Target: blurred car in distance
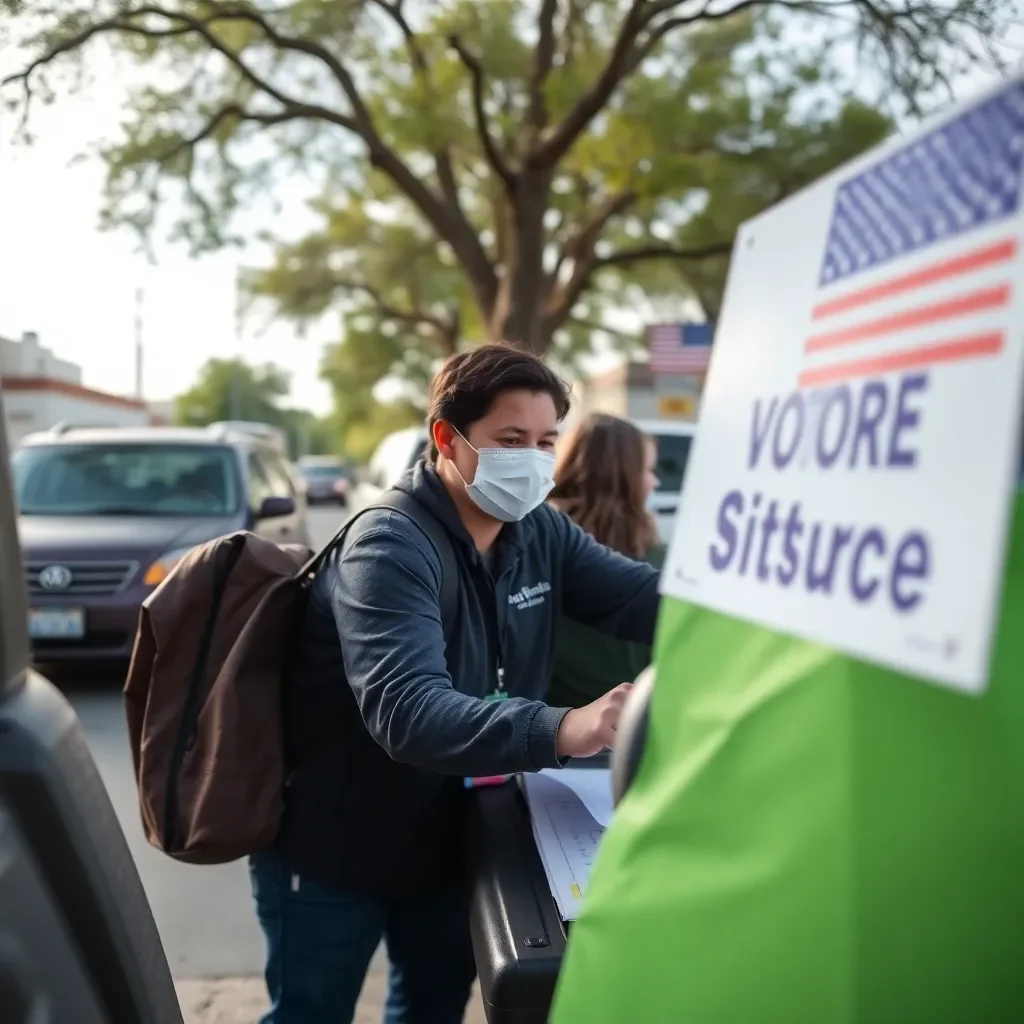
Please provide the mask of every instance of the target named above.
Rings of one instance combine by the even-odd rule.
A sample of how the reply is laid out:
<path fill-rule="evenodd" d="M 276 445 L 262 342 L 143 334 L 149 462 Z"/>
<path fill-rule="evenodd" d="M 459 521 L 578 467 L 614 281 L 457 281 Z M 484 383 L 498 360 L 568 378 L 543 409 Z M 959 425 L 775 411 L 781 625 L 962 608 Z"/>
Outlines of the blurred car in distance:
<path fill-rule="evenodd" d="M 288 438 L 284 430 L 274 425 L 257 421 L 237 420 L 216 421 L 207 428 L 213 431 L 231 434 L 248 434 L 261 439 L 264 443 L 273 448 L 281 455 L 287 457 L 288 451 Z"/>
<path fill-rule="evenodd" d="M 659 483 L 651 499 L 651 508 L 656 518 L 661 541 L 667 544 L 671 538 L 677 513 L 692 443 L 697 431 L 697 424 L 688 422 L 668 420 L 635 420 L 635 425 L 655 440 L 658 454 L 655 472 Z"/>
<path fill-rule="evenodd" d="M 412 466 L 424 453 L 427 447 L 428 435 L 425 425 L 403 429 L 385 436 L 377 446 L 360 481 L 351 488 L 348 503 L 349 511 L 354 514 L 376 502 L 385 492 L 396 484 L 406 470 Z"/>
<path fill-rule="evenodd" d="M 192 547 L 236 530 L 250 530 L 276 542 L 310 544 L 305 501 L 281 455 L 255 435 L 232 433 L 224 429 L 127 428 L 67 430 L 30 435 L 12 455 L 11 464 L 29 600 L 29 633 L 36 662 L 123 659 L 130 655 L 142 601 Z"/>
<path fill-rule="evenodd" d="M 303 481 L 309 504 L 322 503 L 346 504 L 351 484 L 351 472 L 341 459 L 331 456 L 306 456 L 298 459 L 297 470 Z"/>

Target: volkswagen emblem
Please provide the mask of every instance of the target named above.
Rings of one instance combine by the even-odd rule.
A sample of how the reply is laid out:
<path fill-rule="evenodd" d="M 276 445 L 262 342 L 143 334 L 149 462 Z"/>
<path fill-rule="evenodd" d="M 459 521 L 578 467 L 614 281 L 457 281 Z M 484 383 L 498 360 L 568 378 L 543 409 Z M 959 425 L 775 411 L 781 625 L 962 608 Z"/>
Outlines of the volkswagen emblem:
<path fill-rule="evenodd" d="M 39 577 L 39 584 L 41 588 L 52 591 L 65 590 L 72 584 L 72 573 L 67 567 L 59 565 L 51 565 L 41 571 Z"/>

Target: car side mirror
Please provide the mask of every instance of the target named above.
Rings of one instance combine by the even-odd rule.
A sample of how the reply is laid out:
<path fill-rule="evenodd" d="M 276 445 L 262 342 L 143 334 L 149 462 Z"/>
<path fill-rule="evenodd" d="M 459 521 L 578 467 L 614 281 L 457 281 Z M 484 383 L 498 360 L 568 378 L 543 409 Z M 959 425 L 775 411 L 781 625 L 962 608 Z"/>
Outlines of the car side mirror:
<path fill-rule="evenodd" d="M 256 517 L 261 520 L 277 518 L 294 514 L 297 509 L 293 498 L 286 496 L 271 496 L 263 499 Z"/>
<path fill-rule="evenodd" d="M 647 735 L 650 700 L 653 692 L 655 676 L 654 666 L 650 665 L 638 676 L 621 712 L 611 759 L 611 772 L 614 805 L 618 805 L 632 781 L 639 766 Z"/>

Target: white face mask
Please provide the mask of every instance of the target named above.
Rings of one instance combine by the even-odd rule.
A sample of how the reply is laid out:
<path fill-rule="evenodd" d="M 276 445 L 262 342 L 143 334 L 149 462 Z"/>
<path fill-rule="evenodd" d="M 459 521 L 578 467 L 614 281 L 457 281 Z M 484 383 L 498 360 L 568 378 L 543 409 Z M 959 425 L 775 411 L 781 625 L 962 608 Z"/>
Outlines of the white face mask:
<path fill-rule="evenodd" d="M 473 482 L 466 484 L 467 494 L 485 513 L 503 522 L 519 521 L 543 502 L 554 486 L 553 474 L 555 459 L 553 454 L 533 448 L 487 448 L 477 450 L 478 462 Z"/>

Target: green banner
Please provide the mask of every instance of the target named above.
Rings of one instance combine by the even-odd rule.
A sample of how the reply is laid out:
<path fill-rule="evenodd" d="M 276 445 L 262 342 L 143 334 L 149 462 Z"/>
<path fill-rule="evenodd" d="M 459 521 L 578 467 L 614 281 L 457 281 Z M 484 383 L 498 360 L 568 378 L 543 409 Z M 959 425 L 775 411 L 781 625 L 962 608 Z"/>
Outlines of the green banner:
<path fill-rule="evenodd" d="M 965 695 L 673 599 L 665 599 L 656 650 L 657 679 L 646 751 L 639 774 L 603 840 L 580 920 L 574 925 L 552 1016 L 556 1024 L 1005 1024 L 1024 1020 L 1024 503 L 1018 491 L 989 685 L 981 696 Z"/>

